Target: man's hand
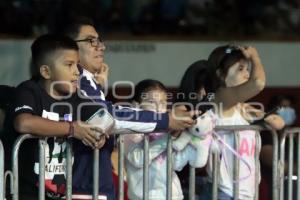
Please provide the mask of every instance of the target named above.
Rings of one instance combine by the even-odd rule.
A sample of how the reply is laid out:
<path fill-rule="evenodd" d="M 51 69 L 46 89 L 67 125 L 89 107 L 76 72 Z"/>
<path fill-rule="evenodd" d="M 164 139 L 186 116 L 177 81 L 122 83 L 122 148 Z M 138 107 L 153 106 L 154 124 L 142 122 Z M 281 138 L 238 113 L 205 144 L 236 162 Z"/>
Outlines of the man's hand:
<path fill-rule="evenodd" d="M 109 68 L 107 64 L 106 63 L 102 63 L 102 65 L 99 70 L 99 71 L 96 72 L 94 77 L 97 83 L 101 85 L 103 87 L 107 86 L 109 72 Z"/>
<path fill-rule="evenodd" d="M 200 114 L 199 111 L 187 111 L 186 107 L 183 105 L 179 106 L 177 106 L 174 108 L 172 110 L 169 114 L 169 128 L 175 130 L 183 130 L 190 127 L 194 124 L 195 124 L 195 120 L 193 120 L 193 117 Z"/>

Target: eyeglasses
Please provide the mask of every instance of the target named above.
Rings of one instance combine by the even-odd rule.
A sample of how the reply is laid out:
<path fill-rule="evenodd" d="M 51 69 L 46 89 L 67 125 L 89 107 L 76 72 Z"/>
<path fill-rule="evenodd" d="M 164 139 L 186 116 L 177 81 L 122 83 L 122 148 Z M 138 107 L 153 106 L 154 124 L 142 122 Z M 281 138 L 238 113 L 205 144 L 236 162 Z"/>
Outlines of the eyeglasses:
<path fill-rule="evenodd" d="M 87 39 L 75 40 L 77 42 L 90 42 L 91 46 L 94 47 L 98 47 L 101 43 L 102 45 L 104 44 L 102 39 L 100 38 L 85 38 Z"/>

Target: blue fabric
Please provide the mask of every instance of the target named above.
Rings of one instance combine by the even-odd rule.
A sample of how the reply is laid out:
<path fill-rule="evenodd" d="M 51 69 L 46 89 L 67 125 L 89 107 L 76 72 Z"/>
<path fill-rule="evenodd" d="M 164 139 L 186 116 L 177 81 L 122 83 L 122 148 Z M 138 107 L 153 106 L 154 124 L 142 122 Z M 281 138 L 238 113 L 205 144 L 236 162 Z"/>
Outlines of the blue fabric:
<path fill-rule="evenodd" d="M 93 188 L 93 153 L 91 148 L 86 146 L 80 141 L 76 140 L 73 144 L 74 152 L 73 178 L 73 193 L 86 194 L 92 194 Z M 111 154 L 113 147 L 113 142 L 114 142 L 113 138 L 110 138 L 103 147 L 99 150 L 99 194 L 103 194 L 106 195 L 108 200 L 115 200 L 115 191 L 113 183 L 112 173 Z"/>
<path fill-rule="evenodd" d="M 157 123 L 156 127 L 154 131 L 164 131 L 168 129 L 169 120 L 168 115 L 167 113 L 162 113 L 158 114 L 151 111 L 147 111 L 143 110 L 138 111 L 130 108 L 115 106 L 110 101 L 102 100 L 100 97 L 101 86 L 99 84 L 95 83 L 97 85 L 97 89 L 96 89 L 92 87 L 90 81 L 86 79 L 88 78 L 82 77 L 80 83 L 80 89 L 85 91 L 87 95 L 93 99 L 93 101 L 97 102 L 107 108 L 111 115 L 112 114 L 115 119 L 122 121 L 140 122 L 149 123 Z M 157 116 L 160 115 L 159 117 Z"/>
<path fill-rule="evenodd" d="M 90 147 L 86 146 L 79 140 L 74 140 L 73 145 L 74 153 L 73 176 L 72 185 L 73 183 L 73 194 L 93 194 L 93 151 Z M 112 174 L 111 152 L 112 152 L 114 145 L 114 139 L 112 136 L 99 151 L 99 194 L 106 195 L 108 200 L 116 200 Z M 96 90 L 92 87 L 89 81 L 83 76 L 80 83 L 80 89 L 85 91 L 89 96 L 94 97 L 93 100 L 98 101 L 100 93 L 101 88 L 98 84 Z M 80 70 L 81 75 L 83 70 Z"/>

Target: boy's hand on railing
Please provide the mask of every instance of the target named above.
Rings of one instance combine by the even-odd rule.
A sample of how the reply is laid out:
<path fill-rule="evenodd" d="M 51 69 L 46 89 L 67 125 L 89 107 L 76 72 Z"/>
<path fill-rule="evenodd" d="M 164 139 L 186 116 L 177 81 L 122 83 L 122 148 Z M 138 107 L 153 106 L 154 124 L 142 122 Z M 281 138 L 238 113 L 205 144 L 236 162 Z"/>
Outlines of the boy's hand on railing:
<path fill-rule="evenodd" d="M 193 116 L 198 115 L 200 111 L 187 111 L 186 107 L 183 105 L 179 106 L 177 106 L 171 110 L 171 111 L 169 114 L 169 128 L 175 130 L 183 130 L 190 127 L 194 124 L 195 124 L 195 119 L 194 121 Z"/>
<path fill-rule="evenodd" d="M 105 133 L 102 130 L 102 129 L 96 127 L 92 127 L 86 123 L 79 121 L 77 121 L 73 123 L 74 129 L 74 137 L 78 139 L 83 141 L 83 143 L 93 148 L 95 148 L 97 145 L 97 140 L 99 140 L 101 135 Z"/>

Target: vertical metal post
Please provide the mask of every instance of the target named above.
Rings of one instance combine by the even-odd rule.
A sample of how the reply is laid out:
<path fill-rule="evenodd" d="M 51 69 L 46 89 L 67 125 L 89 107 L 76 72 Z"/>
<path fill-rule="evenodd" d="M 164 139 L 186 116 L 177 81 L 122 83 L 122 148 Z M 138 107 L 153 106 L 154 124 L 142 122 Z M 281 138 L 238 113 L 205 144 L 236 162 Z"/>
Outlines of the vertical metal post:
<path fill-rule="evenodd" d="M 293 173 L 293 159 L 294 153 L 293 155 L 294 143 L 294 139 L 293 141 L 294 134 L 289 134 L 289 152 L 288 169 L 288 200 L 292 200 L 293 194 L 293 177 L 292 179 Z"/>
<path fill-rule="evenodd" d="M 166 168 L 167 172 L 167 200 L 171 200 L 172 198 L 172 165 L 173 161 L 172 156 L 172 141 L 171 134 L 168 135 L 167 152 L 167 170 Z"/>
<path fill-rule="evenodd" d="M 39 200 L 45 200 L 45 149 L 46 143 L 47 143 L 45 139 L 39 139 Z"/>
<path fill-rule="evenodd" d="M 195 200 L 195 168 L 191 166 L 189 166 L 189 200 Z"/>
<path fill-rule="evenodd" d="M 284 200 L 284 180 L 285 174 L 284 176 L 285 160 L 285 145 L 286 137 L 287 133 L 285 132 L 280 140 L 280 157 L 279 166 L 279 170 L 280 174 L 279 172 L 280 192 L 280 200 Z"/>
<path fill-rule="evenodd" d="M 119 187 L 118 192 L 119 200 L 123 200 L 124 198 L 124 182 L 123 184 L 124 178 L 124 145 L 124 137 L 123 135 L 119 135 L 119 140 L 118 145 L 119 143 L 118 154 L 118 176 L 119 174 L 118 181 L 118 185 Z"/>
<path fill-rule="evenodd" d="M 218 187 L 219 179 L 220 163 L 220 156 L 219 152 L 215 151 L 214 150 L 212 157 L 213 155 L 213 170 L 212 175 L 213 175 L 212 192 L 212 200 L 217 200 L 218 198 Z"/>
<path fill-rule="evenodd" d="M 233 174 L 234 180 L 238 181 L 233 184 L 234 190 L 234 200 L 238 200 L 239 196 L 239 181 L 236 180 L 239 180 L 239 159 L 236 157 L 234 157 L 234 169 Z M 238 131 L 234 131 L 234 136 L 235 148 L 234 148 L 238 153 L 239 151 L 239 136 Z"/>
<path fill-rule="evenodd" d="M 94 149 L 93 156 L 93 200 L 98 200 L 99 188 L 99 149 Z"/>
<path fill-rule="evenodd" d="M 67 186 L 66 197 L 67 200 L 72 200 L 72 140 L 73 139 L 69 138 L 66 143 L 66 169 L 67 167 L 66 174 L 66 182 Z"/>
<path fill-rule="evenodd" d="M 300 130 L 297 131 L 297 136 L 298 140 L 297 145 L 298 150 L 297 155 L 297 199 L 300 199 Z"/>
<path fill-rule="evenodd" d="M 260 170 L 260 166 L 259 168 L 260 163 L 259 158 L 260 152 L 259 150 L 261 145 L 260 142 L 259 138 L 260 136 L 258 131 L 255 131 L 255 191 L 259 191 L 259 182 Z M 254 198 L 255 196 L 255 200 L 258 200 L 259 196 L 259 192 L 256 192 Z"/>
<path fill-rule="evenodd" d="M 144 160 L 143 165 L 144 165 L 143 172 L 143 198 L 144 200 L 148 200 L 149 198 L 149 136 L 145 134 L 144 137 L 144 153 L 143 151 L 144 156 Z"/>
<path fill-rule="evenodd" d="M 5 192 L 5 186 L 4 181 L 5 183 L 4 179 L 5 181 L 4 172 L 4 154 L 5 156 L 4 151 L 3 145 L 0 139 L 0 200 L 2 200 L 6 197 L 4 196 Z"/>
<path fill-rule="evenodd" d="M 274 200 L 278 200 L 278 195 L 280 190 L 279 185 L 280 187 L 278 176 L 278 149 L 279 151 L 278 144 L 278 135 L 276 131 L 272 129 L 268 128 L 271 130 L 273 146 L 273 156 L 272 173 L 272 195 Z"/>
<path fill-rule="evenodd" d="M 35 138 L 34 136 L 27 134 L 26 135 L 22 135 L 18 137 L 13 146 L 12 161 L 13 181 L 12 185 L 13 187 L 12 191 L 13 195 L 13 200 L 18 200 L 19 198 L 19 180 L 18 159 L 20 146 L 24 140 L 31 138 Z"/>

